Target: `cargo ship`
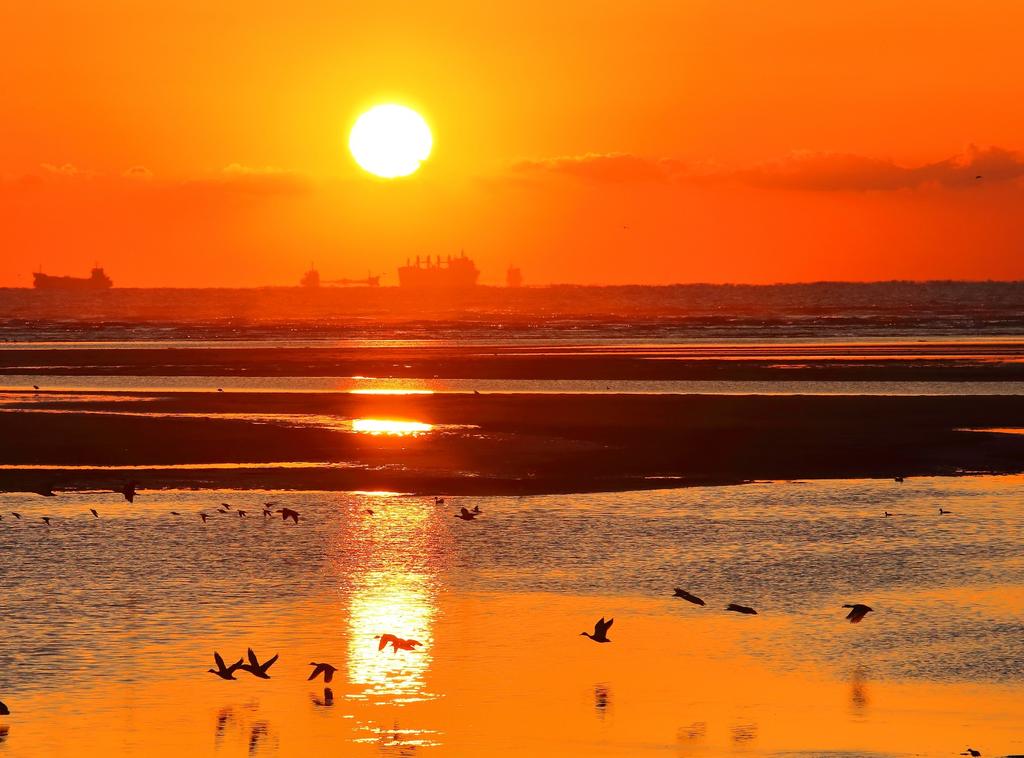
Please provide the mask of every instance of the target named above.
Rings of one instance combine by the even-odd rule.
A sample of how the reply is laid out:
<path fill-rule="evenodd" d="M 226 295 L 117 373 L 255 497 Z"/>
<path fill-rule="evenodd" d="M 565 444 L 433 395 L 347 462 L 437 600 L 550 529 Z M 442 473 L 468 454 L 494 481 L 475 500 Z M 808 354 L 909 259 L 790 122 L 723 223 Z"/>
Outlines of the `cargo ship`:
<path fill-rule="evenodd" d="M 34 287 L 38 289 L 50 289 L 70 291 L 94 291 L 110 289 L 113 283 L 111 279 L 107 276 L 102 268 L 97 267 L 92 269 L 90 278 L 83 278 L 64 276 L 51 276 L 41 272 L 34 272 Z"/>
<path fill-rule="evenodd" d="M 428 255 L 423 261 L 418 255 L 414 261 L 407 261 L 405 266 L 399 267 L 398 272 L 400 286 L 412 288 L 470 288 L 476 284 L 480 274 L 473 261 L 463 253 L 454 259 L 450 255 L 443 264 L 439 254 L 433 262 Z"/>

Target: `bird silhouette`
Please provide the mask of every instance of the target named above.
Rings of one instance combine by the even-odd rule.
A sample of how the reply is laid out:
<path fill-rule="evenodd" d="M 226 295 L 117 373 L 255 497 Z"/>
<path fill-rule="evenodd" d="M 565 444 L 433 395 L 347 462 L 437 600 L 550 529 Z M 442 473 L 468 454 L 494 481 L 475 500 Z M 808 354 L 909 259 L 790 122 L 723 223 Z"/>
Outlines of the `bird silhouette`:
<path fill-rule="evenodd" d="M 247 516 L 247 511 L 243 510 L 238 510 L 237 512 L 239 517 L 242 518 L 246 518 Z"/>
<path fill-rule="evenodd" d="M 44 497 L 55 497 L 56 493 L 52 489 L 51 487 L 47 486 L 46 487 L 42 487 L 34 491 L 34 493 Z"/>
<path fill-rule="evenodd" d="M 135 481 L 131 481 L 126 484 L 123 487 L 120 491 L 126 501 L 133 503 L 137 493 Z"/>
<path fill-rule="evenodd" d="M 39 385 L 33 385 L 33 389 L 38 390 L 40 389 Z"/>
<path fill-rule="evenodd" d="M 329 687 L 324 687 L 322 700 L 313 696 L 312 700 L 315 705 L 325 707 L 330 707 L 334 705 L 334 695 L 333 690 Z"/>
<path fill-rule="evenodd" d="M 673 597 L 677 597 L 683 599 L 700 606 L 705 606 L 705 601 L 698 597 L 680 588 L 675 588 L 674 591 Z"/>
<path fill-rule="evenodd" d="M 217 388 L 217 392 L 223 392 L 225 391 L 221 388 Z"/>
<path fill-rule="evenodd" d="M 859 623 L 868 613 L 874 611 L 870 606 L 858 603 L 856 604 L 844 604 L 842 608 L 847 608 L 851 609 L 849 613 L 845 618 L 852 623 Z"/>
<path fill-rule="evenodd" d="M 41 520 L 45 522 L 48 527 L 51 526 L 51 517 L 41 517 Z"/>
<path fill-rule="evenodd" d="M 267 672 L 270 668 L 278 659 L 278 653 L 271 658 L 260 664 L 254 651 L 250 648 L 247 649 L 248 662 L 239 666 L 240 669 L 246 671 L 259 678 L 266 679 L 271 679 Z"/>
<path fill-rule="evenodd" d="M 893 478 L 896 483 L 904 483 L 904 477 L 902 476 L 897 476 Z"/>
<path fill-rule="evenodd" d="M 311 662 L 309 665 L 314 666 L 314 669 L 306 681 L 312 681 L 322 674 L 324 683 L 328 684 L 332 682 L 334 674 L 337 670 L 337 668 L 328 663 Z"/>
<path fill-rule="evenodd" d="M 614 623 L 614 618 L 606 620 L 603 617 L 595 623 L 593 634 L 586 632 L 581 632 L 579 636 L 585 636 L 598 643 L 607 643 L 612 641 L 607 636 L 607 632 Z"/>
<path fill-rule="evenodd" d="M 477 515 L 483 512 L 482 511 L 479 506 L 480 505 L 475 505 L 473 509 L 472 508 L 472 513 L 476 515 Z"/>
<path fill-rule="evenodd" d="M 423 644 L 415 639 L 403 639 L 391 634 L 384 634 L 379 637 L 378 651 L 382 650 L 390 643 L 393 648 L 393 653 L 397 653 L 398 649 L 413 651 L 415 647 Z"/>
<path fill-rule="evenodd" d="M 208 515 L 204 512 L 200 512 L 198 515 L 202 520 L 204 524 L 206 523 L 208 519 Z"/>
<path fill-rule="evenodd" d="M 939 515 L 953 514 L 951 513 L 953 512 L 946 510 L 945 510 L 941 507 L 940 506 L 938 511 Z"/>
<path fill-rule="evenodd" d="M 242 667 L 243 661 L 241 658 L 230 666 L 226 666 L 222 657 L 219 652 L 214 651 L 214 659 L 218 669 L 208 669 L 208 672 L 216 675 L 225 680 L 235 680 L 234 673 Z"/>
<path fill-rule="evenodd" d="M 757 611 L 750 607 L 734 603 L 731 603 L 726 606 L 725 610 L 750 615 L 757 615 Z"/>
<path fill-rule="evenodd" d="M 16 512 L 11 512 L 11 513 L 16 519 L 20 520 L 22 519 L 22 515 L 20 513 Z"/>
<path fill-rule="evenodd" d="M 971 756 L 974 758 L 979 758 L 982 754 L 981 752 L 972 748 L 968 747 L 964 752 L 960 753 L 960 755 L 967 756 Z"/>
<path fill-rule="evenodd" d="M 300 514 L 296 511 L 289 508 L 281 508 L 276 511 L 276 513 L 280 513 L 282 516 L 282 521 L 287 521 L 287 519 L 291 518 L 296 526 L 299 522 L 299 518 Z"/>
<path fill-rule="evenodd" d="M 372 516 L 373 515 L 375 515 L 375 512 L 371 509 L 367 509 L 366 508 L 365 513 Z"/>
<path fill-rule="evenodd" d="M 90 511 L 95 518 L 99 518 L 99 515 L 96 509 L 90 509 Z"/>
<path fill-rule="evenodd" d="M 471 521 L 475 519 L 478 514 L 470 511 L 462 506 L 460 514 L 454 514 L 454 517 L 466 521 Z"/>
<path fill-rule="evenodd" d="M 436 497 L 435 495 L 434 501 L 435 505 L 444 505 L 446 500 L 442 497 Z"/>
<path fill-rule="evenodd" d="M 892 514 L 886 510 L 883 514 L 884 517 L 888 517 L 892 516 Z"/>
<path fill-rule="evenodd" d="M 7 705 L 0 701 L 0 715 L 5 716 L 10 715 L 10 711 Z"/>
<path fill-rule="evenodd" d="M 221 502 L 223 503 L 219 504 L 221 505 L 221 507 L 227 510 L 229 510 L 233 507 L 230 504 Z"/>
<path fill-rule="evenodd" d="M 262 510 L 262 514 L 264 518 L 272 517 L 273 515 L 273 511 L 266 507 L 265 506 Z"/>
<path fill-rule="evenodd" d="M 183 515 L 179 512 L 175 511 L 171 511 L 170 514 L 172 515 L 179 516 Z"/>

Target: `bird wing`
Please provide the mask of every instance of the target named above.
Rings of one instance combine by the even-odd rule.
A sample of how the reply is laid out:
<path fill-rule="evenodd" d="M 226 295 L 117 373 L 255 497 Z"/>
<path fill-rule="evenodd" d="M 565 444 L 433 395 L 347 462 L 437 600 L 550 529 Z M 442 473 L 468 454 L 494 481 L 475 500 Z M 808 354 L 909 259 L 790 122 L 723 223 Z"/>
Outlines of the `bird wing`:
<path fill-rule="evenodd" d="M 463 516 L 471 516 L 470 512 L 467 508 L 463 507 L 462 506 L 461 511 L 461 512 Z"/>
<path fill-rule="evenodd" d="M 260 668 L 262 672 L 266 673 L 270 668 L 279 658 L 279 654 L 275 654 L 273 657 L 264 662 Z"/>
<path fill-rule="evenodd" d="M 315 667 L 309 677 L 308 677 L 307 681 L 312 681 L 318 676 L 326 671 L 326 668 L 325 664 L 321 663 L 319 664 L 313 664 Z"/>
<path fill-rule="evenodd" d="M 378 647 L 378 651 L 383 650 L 386 645 L 393 642 L 397 639 L 394 635 L 390 634 L 385 634 L 380 637 L 380 641 Z"/>
<path fill-rule="evenodd" d="M 332 682 L 335 669 L 333 666 L 325 665 L 324 681 L 326 685 Z"/>
<path fill-rule="evenodd" d="M 247 652 L 248 661 L 250 665 L 256 668 L 260 668 L 260 665 L 256 655 L 252 649 L 248 647 Z"/>
<path fill-rule="evenodd" d="M 215 662 L 219 670 L 223 670 L 226 668 L 222 657 L 218 652 L 214 652 Z"/>

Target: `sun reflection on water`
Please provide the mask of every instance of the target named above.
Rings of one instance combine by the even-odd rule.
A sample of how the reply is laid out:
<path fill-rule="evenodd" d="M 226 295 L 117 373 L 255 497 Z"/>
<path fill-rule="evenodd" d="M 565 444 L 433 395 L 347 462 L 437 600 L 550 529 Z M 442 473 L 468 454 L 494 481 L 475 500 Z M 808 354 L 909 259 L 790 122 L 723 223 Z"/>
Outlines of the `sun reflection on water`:
<path fill-rule="evenodd" d="M 352 428 L 354 432 L 376 435 L 415 436 L 429 432 L 433 429 L 433 425 L 421 422 L 366 418 L 352 419 Z"/>

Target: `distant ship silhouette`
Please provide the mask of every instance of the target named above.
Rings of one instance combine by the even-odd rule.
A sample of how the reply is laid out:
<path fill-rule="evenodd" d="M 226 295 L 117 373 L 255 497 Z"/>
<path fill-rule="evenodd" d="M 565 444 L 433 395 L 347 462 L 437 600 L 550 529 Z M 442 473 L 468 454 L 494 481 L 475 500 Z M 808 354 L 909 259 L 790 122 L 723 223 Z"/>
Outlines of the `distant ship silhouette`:
<path fill-rule="evenodd" d="M 473 261 L 463 253 L 455 259 L 449 256 L 443 265 L 440 256 L 436 256 L 436 261 L 432 262 L 428 255 L 423 262 L 418 255 L 413 263 L 407 260 L 406 266 L 399 267 L 398 272 L 400 286 L 414 288 L 469 288 L 475 286 L 480 274 Z"/>
<path fill-rule="evenodd" d="M 53 276 L 40 272 L 34 272 L 34 287 L 38 289 L 52 289 L 70 291 L 93 291 L 110 289 L 114 283 L 105 273 L 102 267 L 93 267 L 90 278 L 81 278 L 66 276 Z"/>

